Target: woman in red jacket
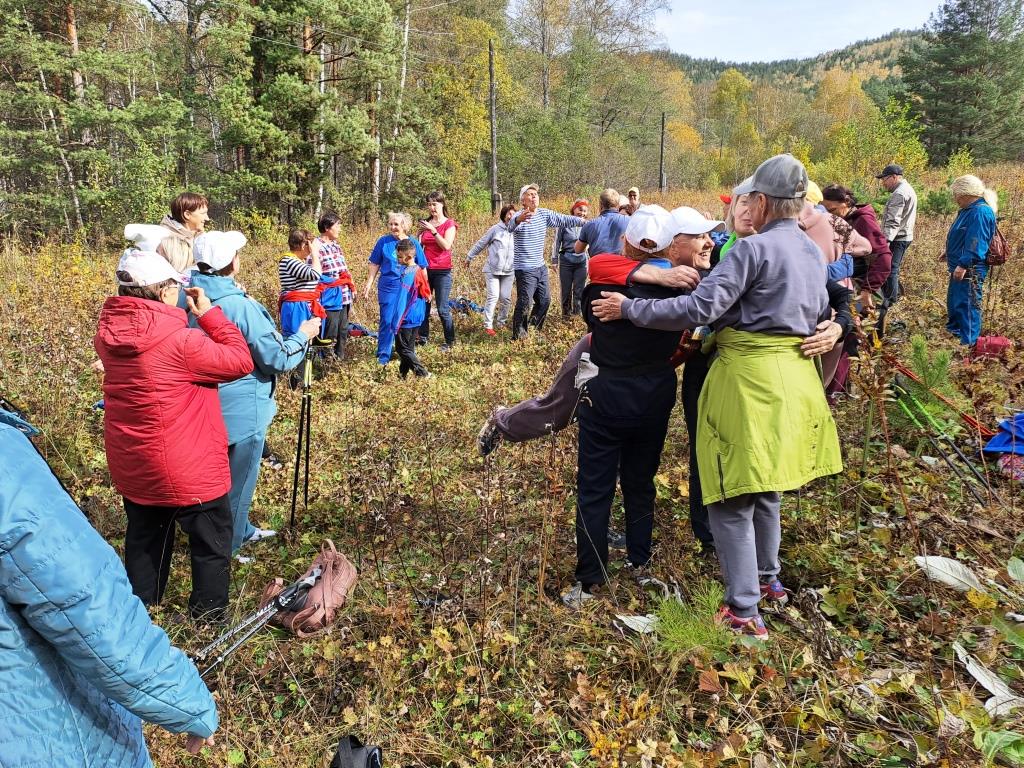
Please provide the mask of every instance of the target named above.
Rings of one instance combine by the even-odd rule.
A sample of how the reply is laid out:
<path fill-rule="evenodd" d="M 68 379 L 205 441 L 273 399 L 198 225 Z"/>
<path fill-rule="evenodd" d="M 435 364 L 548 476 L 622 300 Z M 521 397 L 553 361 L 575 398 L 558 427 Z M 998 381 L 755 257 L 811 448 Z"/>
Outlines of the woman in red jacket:
<path fill-rule="evenodd" d="M 216 385 L 242 377 L 254 369 L 244 336 L 198 288 L 186 289 L 188 306 L 202 330 L 189 328 L 185 312 L 176 306 L 181 276 L 156 252 L 131 249 L 123 254 L 117 269 L 118 296 L 105 300 L 93 344 L 104 366 L 105 446 L 111 479 L 122 497 L 128 521 L 125 542 L 125 566 L 135 594 L 147 605 L 159 603 L 166 587 L 174 544 L 175 521 L 189 537 L 192 567 L 192 592 L 188 603 L 192 617 L 220 618 L 227 606 L 232 528 L 232 517 L 227 495 L 231 485 L 226 434 Z"/>

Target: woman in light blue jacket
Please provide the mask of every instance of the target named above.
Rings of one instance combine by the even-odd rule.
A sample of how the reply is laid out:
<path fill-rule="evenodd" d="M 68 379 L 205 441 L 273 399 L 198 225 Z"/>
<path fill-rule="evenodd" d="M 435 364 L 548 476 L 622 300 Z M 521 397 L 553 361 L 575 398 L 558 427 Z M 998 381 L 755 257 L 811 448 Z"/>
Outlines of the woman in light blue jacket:
<path fill-rule="evenodd" d="M 222 410 L 228 434 L 230 471 L 232 482 L 229 497 L 233 518 L 232 552 L 236 554 L 243 544 L 276 535 L 274 530 L 256 528 L 249 519 L 249 512 L 261 464 L 262 452 L 268 426 L 276 412 L 274 397 L 275 377 L 294 369 L 303 359 L 308 341 L 316 335 L 320 327 L 320 318 L 313 317 L 301 323 L 297 331 L 285 340 L 279 332 L 268 310 L 246 294 L 234 279 L 239 269 L 238 251 L 246 244 L 246 238 L 239 232 L 208 232 L 196 238 L 193 252 L 200 272 L 193 274 L 192 285 L 203 289 L 209 299 L 237 326 L 248 344 L 255 368 L 251 374 L 219 387 Z"/>
<path fill-rule="evenodd" d="M 188 736 L 186 747 L 196 753 L 218 727 L 215 703 L 192 663 L 150 619 L 141 601 L 134 595 L 119 557 L 93 528 L 25 436 L 34 430 L 8 411 L 0 410 L 0 703 L 0 765 L 9 768 L 45 766 L 49 768 L 145 768 L 152 765 L 142 734 L 142 720 Z"/>

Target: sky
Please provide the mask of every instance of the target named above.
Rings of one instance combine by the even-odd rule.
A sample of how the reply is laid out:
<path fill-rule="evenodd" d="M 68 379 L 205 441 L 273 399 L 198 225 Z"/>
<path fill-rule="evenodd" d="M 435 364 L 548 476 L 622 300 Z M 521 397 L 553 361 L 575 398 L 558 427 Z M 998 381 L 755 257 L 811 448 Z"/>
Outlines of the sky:
<path fill-rule="evenodd" d="M 800 0 L 734 0 L 722 3 L 711 0 L 669 0 L 671 12 L 661 15 L 658 25 L 670 50 L 699 58 L 715 58 L 728 61 L 747 62 L 810 57 L 826 51 L 838 49 L 856 41 L 881 36 L 897 28 L 910 29 L 920 28 L 941 4 L 940 0 L 859 0 L 847 3 Z"/>

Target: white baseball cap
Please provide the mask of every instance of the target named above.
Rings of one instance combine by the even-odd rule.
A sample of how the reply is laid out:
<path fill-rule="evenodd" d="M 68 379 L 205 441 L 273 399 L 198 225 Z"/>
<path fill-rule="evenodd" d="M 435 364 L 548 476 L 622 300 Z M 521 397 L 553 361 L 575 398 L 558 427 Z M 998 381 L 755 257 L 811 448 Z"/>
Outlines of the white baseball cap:
<path fill-rule="evenodd" d="M 705 218 L 700 212 L 690 206 L 683 206 L 670 211 L 674 222 L 676 234 L 699 235 L 708 233 L 720 226 L 724 226 L 724 222 Z"/>
<path fill-rule="evenodd" d="M 135 243 L 135 248 L 141 251 L 151 252 L 156 251 L 163 240 L 171 234 L 169 230 L 160 225 L 134 223 L 125 225 L 124 232 L 124 238 Z"/>
<path fill-rule="evenodd" d="M 222 269 L 230 264 L 237 251 L 246 245 L 247 240 L 241 232 L 235 231 L 210 231 L 197 236 L 193 245 L 193 256 L 196 263 L 206 265 L 215 271 Z"/>
<path fill-rule="evenodd" d="M 117 278 L 119 286 L 130 287 L 144 287 L 161 283 L 167 280 L 173 280 L 182 284 L 182 277 L 163 256 L 152 250 L 141 250 L 137 248 L 130 248 L 124 252 L 119 261 L 117 269 Z"/>
<path fill-rule="evenodd" d="M 539 194 L 539 186 L 535 183 L 530 183 L 522 186 L 519 194 L 519 198 L 521 201 L 523 196 L 528 190 L 532 189 Z"/>
<path fill-rule="evenodd" d="M 673 215 L 659 205 L 650 205 L 641 205 L 631 216 L 624 234 L 625 240 L 632 246 L 645 253 L 655 253 L 669 247 L 676 233 Z M 644 239 L 654 242 L 654 247 L 646 247 L 640 244 Z"/>

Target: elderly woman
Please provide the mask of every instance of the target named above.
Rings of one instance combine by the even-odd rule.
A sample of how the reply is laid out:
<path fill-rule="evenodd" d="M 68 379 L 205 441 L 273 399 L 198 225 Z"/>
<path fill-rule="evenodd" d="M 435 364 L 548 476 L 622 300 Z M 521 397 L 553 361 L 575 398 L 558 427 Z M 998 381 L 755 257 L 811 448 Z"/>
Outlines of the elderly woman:
<path fill-rule="evenodd" d="M 757 233 L 737 242 L 716 269 L 689 295 L 666 300 L 631 299 L 609 292 L 593 306 L 594 315 L 605 321 L 624 318 L 642 327 L 676 330 L 711 325 L 716 331 L 718 356 L 713 362 L 699 402 L 697 455 L 705 500 L 726 587 L 726 599 L 718 618 L 734 631 L 765 637 L 768 633 L 759 612 L 760 599 L 777 600 L 786 594 L 779 579 L 780 493 L 842 469 L 837 434 L 814 363 L 800 352 L 802 341 L 830 316 L 824 260 L 819 249 L 799 228 L 797 219 L 804 205 L 808 179 L 803 165 L 790 155 L 778 155 L 761 164 L 750 181 L 750 216 Z"/>
<path fill-rule="evenodd" d="M 634 270 L 627 259 L 662 268 L 672 267 L 669 257 L 685 258 L 694 267 L 707 268 L 712 245 L 708 233 L 721 222 L 707 221 L 692 209 L 683 209 L 684 220 L 656 205 L 640 206 L 626 229 L 624 257 L 612 254 L 595 257 L 623 263 L 602 271 L 610 280 L 595 275 L 584 293 L 584 310 L 591 333 L 590 358 L 598 373 L 587 381 L 579 402 L 578 505 L 576 528 L 577 556 L 576 585 L 563 595 L 563 601 L 573 608 L 590 599 L 607 578 L 608 552 L 608 526 L 617 479 L 621 486 L 626 520 L 626 548 L 629 565 L 638 576 L 651 558 L 655 494 L 654 477 L 659 465 L 671 410 L 675 401 L 676 376 L 670 359 L 679 344 L 678 331 L 645 329 L 624 321 L 601 323 L 589 312 L 591 303 L 604 289 L 618 296 L 669 298 L 679 294 L 679 290 L 649 285 L 626 285 L 614 275 Z"/>
<path fill-rule="evenodd" d="M 947 294 L 947 330 L 954 335 L 965 345 L 974 345 L 980 333 L 983 284 L 988 272 L 986 260 L 990 243 L 995 233 L 996 213 L 985 199 L 985 186 L 977 176 L 965 175 L 953 180 L 951 192 L 960 210 L 949 231 L 946 242 L 946 257 L 950 278 Z"/>
<path fill-rule="evenodd" d="M 405 212 L 389 212 L 387 223 L 389 232 L 378 239 L 370 255 L 367 281 L 364 293 L 368 295 L 377 279 L 377 293 L 380 311 L 377 345 L 377 360 L 383 366 L 390 361 L 400 323 L 396 327 L 391 320 L 394 316 L 393 305 L 400 300 L 404 267 L 397 259 L 396 248 L 398 243 L 408 237 L 413 242 L 416 254 L 414 263 L 423 268 L 427 268 L 427 259 L 418 241 L 408 235 L 412 222 L 411 217 Z"/>

